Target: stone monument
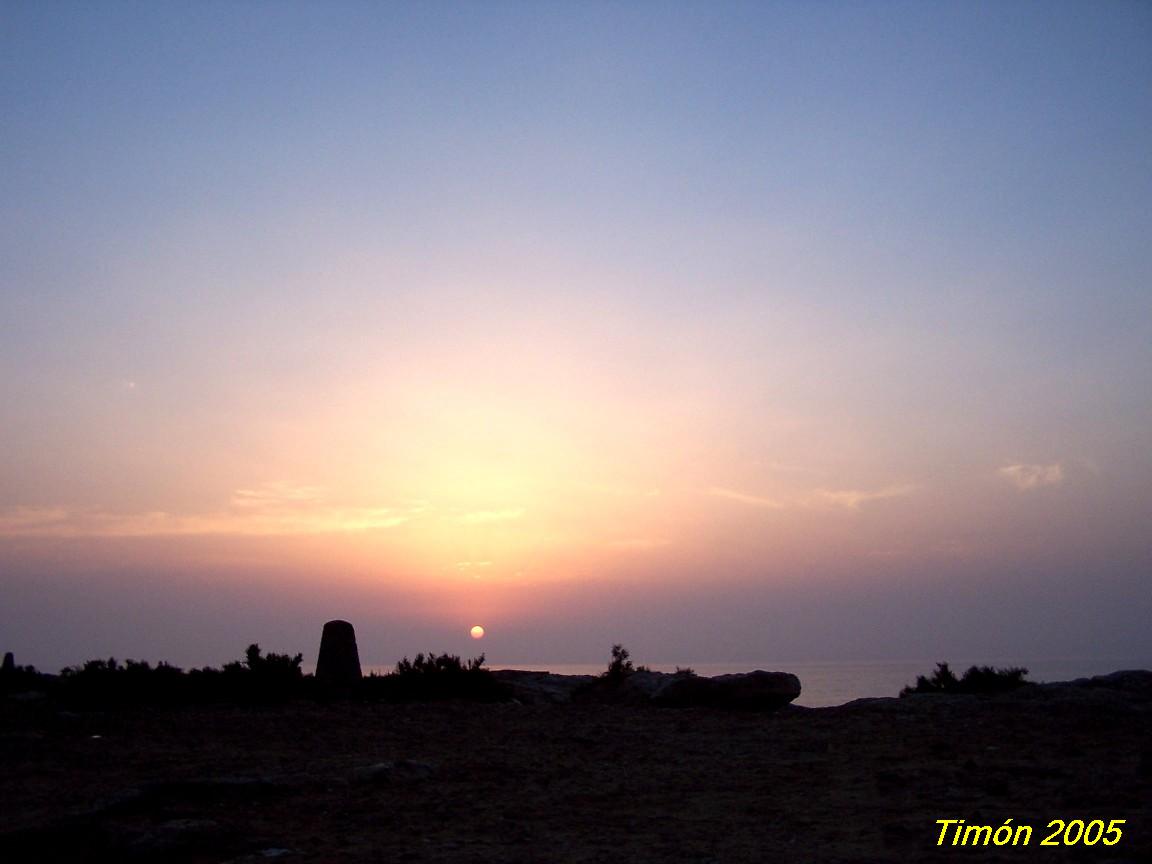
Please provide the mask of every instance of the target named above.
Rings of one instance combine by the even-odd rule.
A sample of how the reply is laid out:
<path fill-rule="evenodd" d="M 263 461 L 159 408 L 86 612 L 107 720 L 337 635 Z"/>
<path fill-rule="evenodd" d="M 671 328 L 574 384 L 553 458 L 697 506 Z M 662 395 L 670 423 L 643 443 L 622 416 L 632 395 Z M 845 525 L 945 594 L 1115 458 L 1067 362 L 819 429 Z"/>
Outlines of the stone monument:
<path fill-rule="evenodd" d="M 318 683 L 325 686 L 341 688 L 355 685 L 361 678 L 361 669 L 354 628 L 352 624 L 343 620 L 333 620 L 326 623 L 323 628 L 315 675 Z"/>

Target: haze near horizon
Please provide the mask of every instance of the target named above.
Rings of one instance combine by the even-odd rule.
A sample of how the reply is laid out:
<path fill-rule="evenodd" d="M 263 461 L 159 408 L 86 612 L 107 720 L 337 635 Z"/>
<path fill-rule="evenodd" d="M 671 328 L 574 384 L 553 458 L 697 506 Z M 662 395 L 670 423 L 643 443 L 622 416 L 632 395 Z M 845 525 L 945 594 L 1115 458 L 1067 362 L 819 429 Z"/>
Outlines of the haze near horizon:
<path fill-rule="evenodd" d="M 170 4 L 8 3 L 0 13 L 0 648 L 46 670 L 109 654 L 199 666 L 236 658 L 249 642 L 313 656 L 325 619 L 353 620 L 366 664 L 420 651 L 486 652 L 493 663 L 598 663 L 618 641 L 640 662 L 1077 657 L 1152 663 L 1152 245 L 1152 8 L 1140 3 L 874 4 Z"/>

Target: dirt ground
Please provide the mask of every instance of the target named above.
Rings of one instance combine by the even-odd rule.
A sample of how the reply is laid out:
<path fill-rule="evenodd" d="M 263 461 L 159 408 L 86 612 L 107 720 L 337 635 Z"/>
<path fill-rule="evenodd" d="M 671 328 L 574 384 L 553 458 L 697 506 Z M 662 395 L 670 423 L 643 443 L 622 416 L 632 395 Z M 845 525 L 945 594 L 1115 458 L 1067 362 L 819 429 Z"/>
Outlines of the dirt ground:
<path fill-rule="evenodd" d="M 767 714 L 589 705 L 452 704 L 407 705 L 298 703 L 284 706 L 63 712 L 47 704 L 7 701 L 0 709 L 0 861 L 252 861 L 605 862 L 1152 861 L 1152 708 L 1147 695 L 1071 688 L 1005 697 L 918 697 L 820 709 L 790 708 Z M 940 819 L 962 819 L 971 824 L 1034 826 L 1030 848 L 937 846 Z M 1050 820 L 1125 820 L 1119 844 L 1041 847 Z"/>

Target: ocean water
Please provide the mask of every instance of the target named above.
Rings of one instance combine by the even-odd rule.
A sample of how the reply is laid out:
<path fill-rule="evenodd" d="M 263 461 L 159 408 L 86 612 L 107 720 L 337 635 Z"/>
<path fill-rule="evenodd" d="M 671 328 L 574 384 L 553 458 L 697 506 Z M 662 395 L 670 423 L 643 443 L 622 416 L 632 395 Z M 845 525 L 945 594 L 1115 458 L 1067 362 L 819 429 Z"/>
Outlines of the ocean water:
<path fill-rule="evenodd" d="M 830 707 L 860 698 L 897 696 L 904 686 L 913 684 L 918 675 L 929 675 L 935 668 L 935 660 L 904 661 L 780 662 L 644 664 L 655 671 L 672 672 L 679 666 L 690 666 L 697 674 L 709 676 L 750 671 L 756 669 L 791 672 L 801 679 L 802 692 L 795 704 L 807 707 Z M 967 659 L 949 660 L 950 667 L 959 674 L 972 665 L 990 665 L 998 667 L 1021 666 L 1029 669 L 1028 681 L 1061 681 L 1106 674 L 1123 669 L 1152 668 L 1152 658 L 1128 658 L 1095 659 L 1071 658 L 1024 659 Z M 585 674 L 598 675 L 605 670 L 606 664 L 489 663 L 492 669 L 508 668 L 545 671 L 570 675 Z M 364 672 L 389 673 L 394 666 L 364 666 Z"/>

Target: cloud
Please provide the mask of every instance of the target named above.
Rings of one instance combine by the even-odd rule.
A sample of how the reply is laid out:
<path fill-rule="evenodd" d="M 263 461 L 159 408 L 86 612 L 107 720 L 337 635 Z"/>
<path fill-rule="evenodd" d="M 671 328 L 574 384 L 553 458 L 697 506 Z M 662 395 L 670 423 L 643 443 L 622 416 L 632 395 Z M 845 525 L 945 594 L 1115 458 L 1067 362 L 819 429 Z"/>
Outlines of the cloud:
<path fill-rule="evenodd" d="M 635 551 L 645 551 L 664 547 L 669 545 L 669 541 L 661 538 L 643 537 L 631 537 L 611 541 L 607 543 L 608 548 L 620 550 Z"/>
<path fill-rule="evenodd" d="M 1050 465 L 1030 464 L 1019 463 L 1005 466 L 998 469 L 998 474 L 1021 491 L 1027 491 L 1048 486 L 1059 486 L 1064 482 L 1065 476 L 1062 465 L 1058 463 Z"/>
<path fill-rule="evenodd" d="M 325 491 L 322 487 L 310 486 L 300 486 L 277 482 L 263 484 L 257 487 L 237 489 L 232 493 L 231 506 L 241 508 L 257 508 L 313 505 L 324 500 Z"/>
<path fill-rule="evenodd" d="M 757 459 L 752 461 L 753 466 L 759 468 L 763 468 L 775 473 L 786 474 L 812 474 L 817 472 L 812 466 L 797 463 L 785 462 L 773 460 L 765 460 Z"/>
<path fill-rule="evenodd" d="M 750 506 L 762 508 L 780 509 L 787 505 L 778 500 L 751 494 L 723 487 L 711 487 L 706 491 L 709 495 L 735 501 Z"/>
<path fill-rule="evenodd" d="M 816 509 L 833 508 L 858 509 L 861 504 L 877 500 L 904 497 L 916 491 L 914 486 L 905 484 L 886 487 L 878 490 L 867 490 L 847 489 L 841 490 L 819 489 L 785 499 L 765 497 L 723 487 L 712 487 L 707 490 L 707 494 L 739 502 L 751 506 L 769 509 L 799 509 L 803 508 Z"/>
<path fill-rule="evenodd" d="M 505 509 L 472 511 L 458 516 L 456 521 L 465 524 L 480 524 L 518 519 L 523 516 L 526 511 L 522 508 L 509 508 Z"/>
<path fill-rule="evenodd" d="M 849 509 L 858 509 L 860 505 L 871 501 L 905 497 L 916 491 L 914 486 L 905 484 L 887 487 L 873 491 L 849 489 L 845 490 L 835 490 L 819 489 L 812 492 L 808 497 L 809 506 L 818 506 L 841 507 Z"/>
<path fill-rule="evenodd" d="M 594 492 L 617 497 L 659 497 L 662 491 L 658 488 L 641 488 L 583 481 L 579 481 L 573 484 L 576 488 L 586 491 Z"/>
<path fill-rule="evenodd" d="M 67 509 L 56 507 L 13 507 L 0 511 L 0 535 L 19 535 L 49 533 L 54 529 L 67 524 L 70 517 Z"/>
<path fill-rule="evenodd" d="M 234 491 L 226 509 L 210 513 L 180 514 L 157 510 L 133 513 L 115 513 L 93 510 L 71 510 L 59 507 L 40 508 L 18 507 L 0 510 L 0 536 L 82 537 L 87 536 L 124 537 L 218 535 L 266 536 L 365 532 L 395 527 L 415 519 L 425 508 L 421 504 L 401 508 L 383 507 L 337 507 L 325 503 L 324 489 L 277 483 Z"/>

